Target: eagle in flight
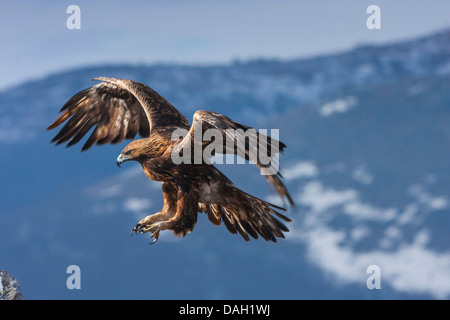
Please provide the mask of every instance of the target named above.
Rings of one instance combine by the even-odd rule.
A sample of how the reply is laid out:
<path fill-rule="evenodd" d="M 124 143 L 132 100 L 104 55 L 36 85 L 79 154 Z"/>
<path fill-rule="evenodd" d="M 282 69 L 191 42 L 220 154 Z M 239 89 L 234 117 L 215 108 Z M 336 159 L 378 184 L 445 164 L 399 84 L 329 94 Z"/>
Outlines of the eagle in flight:
<path fill-rule="evenodd" d="M 164 98 L 146 85 L 132 80 L 100 77 L 93 79 L 101 82 L 76 94 L 62 107 L 60 116 L 46 129 L 51 130 L 66 122 L 62 128 L 52 141 L 58 145 L 67 142 L 67 146 L 71 146 L 79 142 L 93 127 L 94 129 L 81 150 L 87 150 L 95 144 L 121 143 L 124 139 L 133 139 L 139 134 L 143 139 L 134 140 L 125 147 L 117 159 L 118 166 L 127 161 L 138 161 L 147 177 L 156 181 L 161 181 L 164 203 L 161 211 L 143 218 L 132 230 L 132 234 L 147 233 L 156 242 L 162 230 L 171 230 L 176 236 L 183 236 L 192 231 L 197 221 L 198 213 L 204 212 L 213 224 L 220 225 L 222 220 L 229 232 L 235 234 L 239 233 L 247 242 L 252 237 L 256 239 L 260 236 L 267 241 L 276 242 L 276 238 L 283 238 L 288 229 L 277 217 L 287 222 L 292 221 L 280 212 L 285 209 L 250 195 L 239 189 L 220 171 L 205 158 L 199 163 L 175 163 L 172 159 L 173 150 L 187 150 L 196 146 L 203 152 L 212 141 L 204 141 L 195 134 L 195 130 L 215 129 L 224 139 L 229 137 L 230 130 L 245 130 L 252 129 L 218 113 L 206 111 L 195 111 L 191 127 L 186 117 Z M 264 174 L 262 170 L 268 166 L 257 158 L 254 162 L 269 183 L 283 199 L 294 205 L 278 171 L 273 174 Z M 249 161 L 250 145 L 247 139 L 242 147 L 244 153 L 239 153 L 238 147 L 226 147 L 216 153 L 240 155 Z M 257 132 L 256 137 L 266 139 L 270 146 L 276 144 L 281 152 L 286 146 L 277 140 Z M 173 140 L 173 133 L 177 130 L 185 130 L 186 135 Z M 236 135 L 230 138 L 236 140 Z"/>

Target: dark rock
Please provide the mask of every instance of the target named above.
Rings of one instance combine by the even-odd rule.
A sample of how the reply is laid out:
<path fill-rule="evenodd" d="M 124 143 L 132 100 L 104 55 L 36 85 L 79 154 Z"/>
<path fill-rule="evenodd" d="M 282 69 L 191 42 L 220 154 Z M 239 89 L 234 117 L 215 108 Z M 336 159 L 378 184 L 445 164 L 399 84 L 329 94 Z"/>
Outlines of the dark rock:
<path fill-rule="evenodd" d="M 20 285 L 17 281 L 16 278 L 2 270 L 0 270 L 0 300 L 20 300 L 24 299 L 20 291 Z"/>

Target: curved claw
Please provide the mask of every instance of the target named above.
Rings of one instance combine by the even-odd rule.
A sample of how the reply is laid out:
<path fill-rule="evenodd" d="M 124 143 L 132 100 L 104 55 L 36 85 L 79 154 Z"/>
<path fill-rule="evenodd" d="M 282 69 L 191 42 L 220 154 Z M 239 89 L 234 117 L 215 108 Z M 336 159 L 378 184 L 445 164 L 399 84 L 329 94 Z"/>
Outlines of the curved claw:
<path fill-rule="evenodd" d="M 148 232 L 150 233 L 149 237 L 146 239 L 154 238 L 153 242 L 152 242 L 148 244 L 153 244 L 157 242 L 158 238 L 159 238 L 160 228 L 157 224 L 152 224 L 148 226 L 139 223 L 132 229 L 131 234 L 132 237 L 134 233 L 135 234 L 140 233 L 144 234 Z"/>
<path fill-rule="evenodd" d="M 156 243 L 159 237 L 160 229 L 161 228 L 157 225 L 159 224 L 153 224 L 148 227 L 149 228 L 144 229 L 144 232 L 149 232 L 152 234 L 146 239 L 154 238 L 153 242 L 149 244 L 153 244 Z"/>
<path fill-rule="evenodd" d="M 131 234 L 132 237 L 134 233 L 135 234 L 136 234 L 140 232 L 142 233 L 142 230 L 143 226 L 139 223 L 132 229 Z"/>
<path fill-rule="evenodd" d="M 146 239 L 149 240 L 150 238 L 154 238 L 154 240 L 150 243 L 148 244 L 151 245 L 155 244 L 158 240 L 158 235 L 155 236 L 153 235 L 150 236 Z"/>

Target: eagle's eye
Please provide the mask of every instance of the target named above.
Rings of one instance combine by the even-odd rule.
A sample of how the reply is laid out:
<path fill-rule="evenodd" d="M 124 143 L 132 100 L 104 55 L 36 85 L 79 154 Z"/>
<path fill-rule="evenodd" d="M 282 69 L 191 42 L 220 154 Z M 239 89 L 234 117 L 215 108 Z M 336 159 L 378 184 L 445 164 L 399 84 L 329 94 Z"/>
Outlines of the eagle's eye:
<path fill-rule="evenodd" d="M 132 150 L 127 150 L 129 151 L 124 152 L 124 156 L 125 154 L 127 156 L 132 154 Z"/>

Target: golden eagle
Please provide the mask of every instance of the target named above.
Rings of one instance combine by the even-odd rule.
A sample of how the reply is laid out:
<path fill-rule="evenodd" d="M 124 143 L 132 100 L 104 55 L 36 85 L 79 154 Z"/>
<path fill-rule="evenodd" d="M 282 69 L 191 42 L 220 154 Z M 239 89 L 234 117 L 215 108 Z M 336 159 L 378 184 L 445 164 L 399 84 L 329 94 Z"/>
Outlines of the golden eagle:
<path fill-rule="evenodd" d="M 61 109 L 62 114 L 46 129 L 51 130 L 68 121 L 51 142 L 58 144 L 68 142 L 67 147 L 76 144 L 93 128 L 92 133 L 81 150 L 87 150 L 95 144 L 120 143 L 125 139 L 134 139 L 138 133 L 144 138 L 133 141 L 127 145 L 117 159 L 118 165 L 131 160 L 139 162 L 148 178 L 162 182 L 162 188 L 164 203 L 162 210 L 139 221 L 132 233 L 148 233 L 156 242 L 161 230 L 172 230 L 176 236 L 183 236 L 192 231 L 197 221 L 198 213 L 205 212 L 213 224 L 220 225 L 222 220 L 229 231 L 234 234 L 238 233 L 247 241 L 252 237 L 257 239 L 259 235 L 267 241 L 276 242 L 276 237 L 284 238 L 283 232 L 288 232 L 288 228 L 275 217 L 280 218 L 288 222 L 292 220 L 275 210 L 285 209 L 252 196 L 239 189 L 220 171 L 206 159 L 199 163 L 174 163 L 171 156 L 174 150 L 184 150 L 196 145 L 204 152 L 211 142 L 196 138 L 195 130 L 216 129 L 224 138 L 229 138 L 229 129 L 238 130 L 247 130 L 252 129 L 217 113 L 206 111 L 195 111 L 192 127 L 180 112 L 159 94 L 144 84 L 130 80 L 100 77 L 93 79 L 101 82 L 74 95 Z M 287 200 L 293 205 L 292 199 L 283 183 L 281 173 L 263 175 L 282 198 Z M 256 138 L 265 138 L 270 146 L 277 143 L 280 152 L 286 147 L 283 143 L 257 132 Z M 247 139 L 243 145 L 243 158 L 250 160 L 250 146 Z M 237 147 L 230 148 L 224 147 L 219 153 L 241 155 Z M 185 130 L 186 134 L 174 140 L 173 133 L 177 130 Z M 257 158 L 255 164 L 261 171 L 268 166 Z"/>

